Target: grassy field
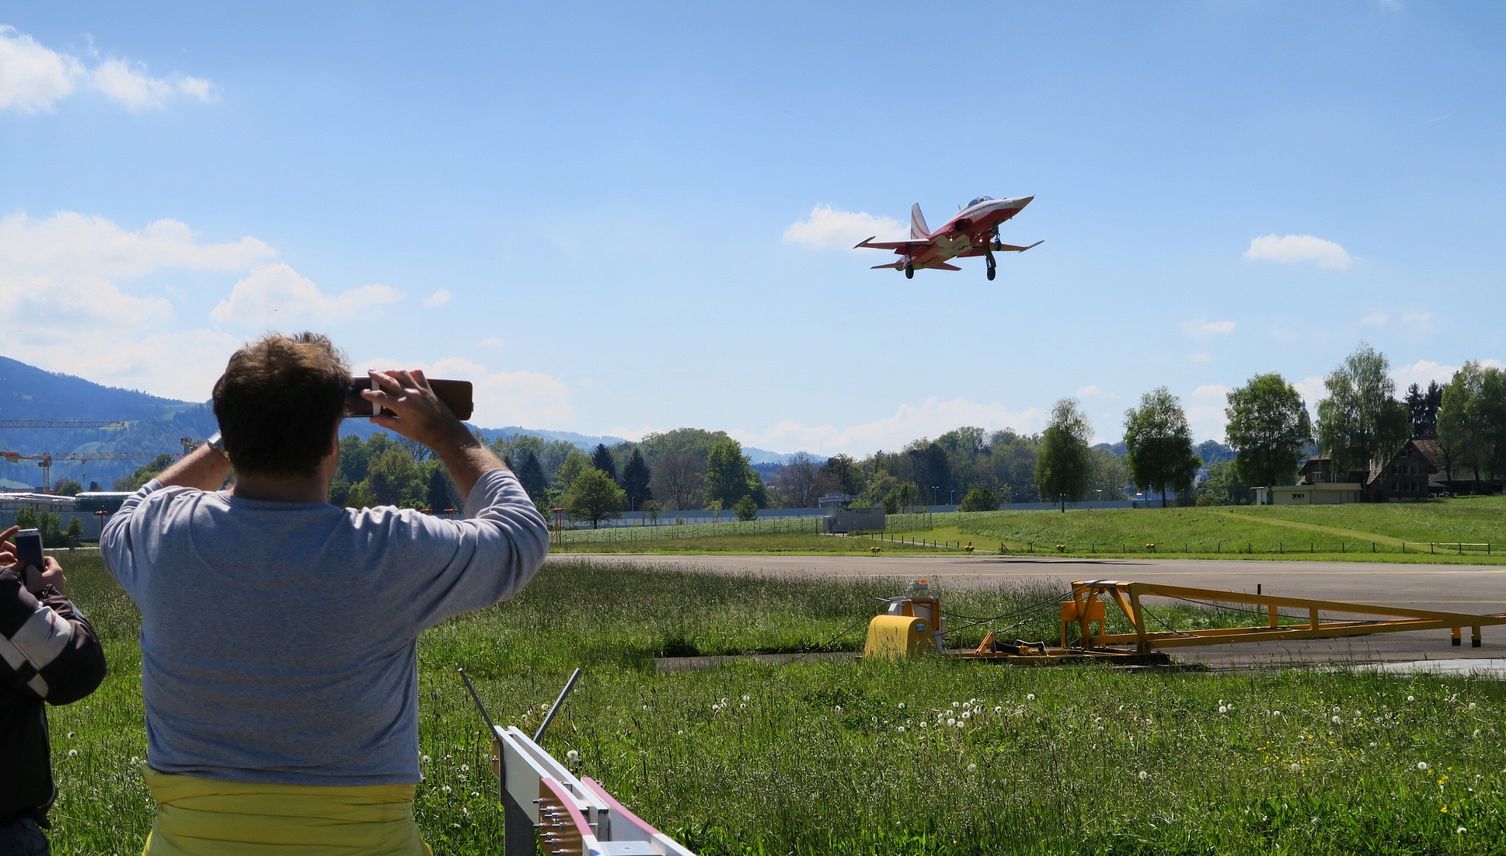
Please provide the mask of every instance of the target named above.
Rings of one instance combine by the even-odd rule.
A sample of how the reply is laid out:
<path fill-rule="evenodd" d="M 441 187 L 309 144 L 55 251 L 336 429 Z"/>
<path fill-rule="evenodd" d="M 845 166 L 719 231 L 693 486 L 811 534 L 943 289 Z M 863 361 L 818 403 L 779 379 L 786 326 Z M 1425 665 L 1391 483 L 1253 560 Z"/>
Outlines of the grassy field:
<path fill-rule="evenodd" d="M 1104 556 L 1144 555 L 1152 544 L 1157 555 L 1238 558 L 1309 557 L 1313 559 L 1453 563 L 1506 563 L 1506 497 L 1479 497 L 1430 502 L 1313 506 L 1138 509 L 1070 509 L 1066 512 L 1032 511 L 890 515 L 887 531 L 848 539 L 813 533 L 813 521 L 765 520 L 566 531 L 560 551 L 685 554 L 724 553 L 860 554 L 877 547 L 886 552 L 929 553 L 959 551 L 970 542 L 979 553 L 1057 553 Z"/>
<path fill-rule="evenodd" d="M 1506 689 L 1496 680 L 1285 671 L 1234 675 L 978 666 L 933 657 L 905 663 L 805 660 L 776 667 L 741 662 L 697 672 L 656 673 L 652 657 L 661 653 L 842 649 L 856 645 L 883 585 L 738 578 L 553 563 L 518 600 L 437 627 L 420 642 L 423 781 L 417 799 L 418 822 L 438 854 L 499 853 L 502 829 L 483 727 L 454 671 L 464 664 L 498 721 L 534 727 L 573 667 L 586 673 L 544 741 L 558 757 L 577 750 L 581 772 L 601 780 L 638 813 L 704 854 L 1203 853 L 1506 853 Z M 138 770 L 145 752 L 135 610 L 90 554 L 63 555 L 74 593 L 106 639 L 112 674 L 100 691 L 76 705 L 50 710 L 61 797 L 55 811 L 54 850 L 61 854 L 138 854 L 153 812 Z M 955 594 L 946 602 L 959 626 L 963 615 L 1016 617 L 1041 606 L 1040 618 L 1011 632 L 1029 638 L 1055 634 L 1049 607 L 1059 591 L 1036 589 Z"/>

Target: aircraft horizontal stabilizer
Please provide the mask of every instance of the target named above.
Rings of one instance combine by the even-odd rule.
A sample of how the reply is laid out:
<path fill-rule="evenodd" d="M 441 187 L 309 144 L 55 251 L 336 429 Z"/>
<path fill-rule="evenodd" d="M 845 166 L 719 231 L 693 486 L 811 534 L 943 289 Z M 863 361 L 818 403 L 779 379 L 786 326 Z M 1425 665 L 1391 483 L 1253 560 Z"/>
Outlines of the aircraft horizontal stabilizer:
<path fill-rule="evenodd" d="M 1041 244 L 1043 240 L 1027 246 L 1022 246 L 1006 244 L 997 244 L 992 248 L 996 251 L 1002 251 L 1023 252 Z"/>
<path fill-rule="evenodd" d="M 871 266 L 870 269 L 898 269 L 895 262 L 887 262 L 882 264 Z M 903 263 L 901 261 L 900 268 L 903 268 Z"/>
<path fill-rule="evenodd" d="M 937 263 L 928 265 L 928 269 L 938 269 L 954 271 L 958 271 L 962 268 L 951 264 L 945 263 Z"/>

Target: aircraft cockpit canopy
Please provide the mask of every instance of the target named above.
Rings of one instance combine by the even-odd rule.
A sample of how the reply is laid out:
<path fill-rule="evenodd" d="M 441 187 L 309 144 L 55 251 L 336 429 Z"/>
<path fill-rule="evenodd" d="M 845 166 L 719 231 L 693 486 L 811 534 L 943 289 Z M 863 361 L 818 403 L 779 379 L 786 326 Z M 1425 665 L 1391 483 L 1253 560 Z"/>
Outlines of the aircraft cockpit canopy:
<path fill-rule="evenodd" d="M 969 208 L 982 203 L 992 201 L 992 197 L 982 196 L 972 200 L 964 207 Z"/>

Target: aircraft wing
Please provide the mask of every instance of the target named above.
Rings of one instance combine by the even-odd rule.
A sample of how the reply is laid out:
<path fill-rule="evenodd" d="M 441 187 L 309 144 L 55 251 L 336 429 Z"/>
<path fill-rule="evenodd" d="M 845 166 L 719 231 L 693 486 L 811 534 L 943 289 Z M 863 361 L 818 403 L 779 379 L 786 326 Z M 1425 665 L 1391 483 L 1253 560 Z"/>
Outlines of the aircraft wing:
<path fill-rule="evenodd" d="M 993 252 L 1023 252 L 1041 244 L 1044 241 L 1038 241 L 1030 245 L 1024 246 L 1005 244 L 990 245 Z M 988 250 L 981 246 L 977 246 L 958 254 L 958 257 L 976 257 L 985 255 Z"/>
<path fill-rule="evenodd" d="M 864 248 L 883 249 L 899 251 L 917 251 L 930 246 L 932 242 L 928 239 L 908 239 L 896 241 L 874 241 L 873 236 L 857 244 L 853 248 Z"/>
<path fill-rule="evenodd" d="M 932 263 L 933 264 L 926 265 L 926 269 L 938 269 L 954 271 L 961 271 L 960 267 L 950 264 L 942 262 Z"/>

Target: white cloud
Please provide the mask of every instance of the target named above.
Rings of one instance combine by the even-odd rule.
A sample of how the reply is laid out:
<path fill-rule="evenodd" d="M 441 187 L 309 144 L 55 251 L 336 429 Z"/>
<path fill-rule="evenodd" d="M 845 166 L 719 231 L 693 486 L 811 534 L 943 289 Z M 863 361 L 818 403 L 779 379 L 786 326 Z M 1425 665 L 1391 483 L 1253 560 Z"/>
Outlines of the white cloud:
<path fill-rule="evenodd" d="M 1197 386 L 1188 396 L 1184 409 L 1195 443 L 1207 439 L 1223 439 L 1227 420 L 1225 410 L 1229 387 L 1218 384 L 1206 384 Z"/>
<path fill-rule="evenodd" d="M 469 380 L 473 385 L 474 414 L 469 422 L 480 427 L 497 428 L 515 425 L 533 428 L 549 428 L 567 424 L 574 416 L 571 391 L 562 379 L 548 374 L 524 371 L 510 372 L 489 370 L 484 364 L 457 355 L 428 362 L 409 362 L 380 356 L 351 364 L 358 374 L 369 368 L 382 369 L 393 368 L 422 369 L 427 377 Z"/>
<path fill-rule="evenodd" d="M 816 205 L 806 217 L 790 225 L 783 234 L 783 241 L 816 249 L 848 249 L 872 235 L 887 241 L 908 236 L 907 227 L 892 218 L 878 217 L 867 213 L 842 211 L 827 205 Z"/>
<path fill-rule="evenodd" d="M 1261 237 L 1253 238 L 1243 255 L 1245 259 L 1273 261 L 1283 263 L 1316 262 L 1320 267 L 1344 269 L 1350 266 L 1352 260 L 1347 250 L 1337 243 L 1311 235 L 1283 235 L 1269 234 Z"/>
<path fill-rule="evenodd" d="M 1102 390 L 1096 385 L 1091 384 L 1078 389 L 1075 394 L 1077 398 L 1082 399 L 1097 396 L 1102 394 Z"/>
<path fill-rule="evenodd" d="M 1198 352 L 1190 355 L 1188 359 L 1192 364 L 1204 364 L 1212 361 L 1212 356 L 1207 352 Z"/>
<path fill-rule="evenodd" d="M 1430 333 L 1437 329 L 1431 312 L 1421 311 L 1403 313 L 1399 319 L 1400 323 L 1418 333 Z"/>
<path fill-rule="evenodd" d="M 1374 311 L 1364 316 L 1361 320 L 1361 324 L 1365 326 L 1383 327 L 1389 323 L 1389 314 L 1379 311 Z"/>
<path fill-rule="evenodd" d="M 61 211 L 46 220 L 35 220 L 22 212 L 0 219 L 0 302 L 14 317 L 28 320 L 9 340 L 42 345 L 36 334 L 46 326 L 46 319 L 68 319 L 63 335 L 70 341 L 96 336 L 115 342 L 134 335 L 138 341 L 151 329 L 157 330 L 174 316 L 173 304 L 162 295 L 130 293 L 117 280 L 137 279 L 168 270 L 241 270 L 276 252 L 264 242 L 248 237 L 230 243 L 202 243 L 187 225 L 175 220 L 158 220 L 137 231 L 129 231 L 105 219 Z M 47 364 L 48 369 L 77 372 L 69 362 Z"/>
<path fill-rule="evenodd" d="M 34 220 L 22 212 L 0 219 L 0 267 L 47 272 L 53 275 L 81 275 L 103 277 L 141 277 L 163 269 L 221 270 L 243 270 L 255 262 L 276 255 L 274 248 L 250 236 L 231 243 L 199 243 L 197 234 L 182 221 L 159 219 L 132 233 L 106 219 L 64 210 L 45 220 Z"/>
<path fill-rule="evenodd" d="M 289 265 L 279 263 L 257 267 L 235 285 L 229 297 L 217 304 L 210 313 L 211 319 L 252 327 L 268 326 L 282 327 L 292 323 L 301 327 L 326 321 L 353 317 L 371 308 L 403 299 L 400 291 L 385 285 L 370 285 L 354 288 L 333 295 L 322 292 L 313 281 L 299 274 Z"/>
<path fill-rule="evenodd" d="M 446 305 L 450 302 L 453 296 L 451 292 L 446 289 L 438 289 L 422 302 L 426 308 L 434 308 Z"/>
<path fill-rule="evenodd" d="M 111 58 L 100 61 L 91 69 L 79 58 L 47 48 L 28 35 L 0 24 L 0 110 L 13 109 L 25 113 L 51 112 L 59 101 L 75 93 L 81 83 L 133 111 L 164 108 L 178 97 L 211 103 L 218 97 L 214 85 L 208 80 L 176 74 L 165 77 L 152 77 L 142 64 L 127 59 Z"/>
<path fill-rule="evenodd" d="M 482 339 L 479 343 L 481 347 L 491 349 L 499 349 L 505 347 L 505 341 L 499 337 L 491 336 Z"/>
<path fill-rule="evenodd" d="M 25 113 L 49 112 L 56 103 L 74 92 L 77 79 L 84 74 L 82 66 L 75 58 L 54 52 L 38 43 L 28 35 L 20 33 L 10 26 L 0 25 L 0 110 L 13 109 Z"/>
<path fill-rule="evenodd" d="M 790 419 L 759 430 L 732 429 L 729 434 L 745 444 L 773 450 L 802 450 L 825 455 L 843 452 L 858 455 L 867 455 L 881 449 L 893 451 L 920 437 L 934 437 L 960 426 L 977 425 L 991 431 L 1009 427 L 1019 431 L 1031 432 L 1043 429 L 1047 414 L 1037 408 L 1015 411 L 996 404 L 978 404 L 962 398 L 941 401 L 933 397 L 918 404 L 901 404 L 893 415 L 869 422 L 843 427 L 828 425 L 808 425 Z"/>
<path fill-rule="evenodd" d="M 1196 321 L 1183 322 L 1182 328 L 1186 335 L 1196 338 L 1206 338 L 1214 336 L 1231 334 L 1236 328 L 1236 322 L 1232 320 L 1207 321 Z"/>
<path fill-rule="evenodd" d="M 206 103 L 216 100 L 217 96 L 213 84 L 204 79 L 175 75 L 165 78 L 154 78 L 147 74 L 144 66 L 121 59 L 109 59 L 99 64 L 89 75 L 90 84 L 98 91 L 133 111 L 164 109 L 172 99 L 184 97 Z"/>
<path fill-rule="evenodd" d="M 1428 360 L 1420 360 L 1408 365 L 1392 367 L 1390 376 L 1395 383 L 1398 397 L 1403 396 L 1410 385 L 1416 383 L 1420 388 L 1425 390 L 1431 382 L 1435 381 L 1441 385 L 1447 385 L 1462 366 L 1435 362 Z M 1506 368 L 1506 363 L 1493 358 L 1476 360 L 1483 367 L 1490 367 L 1498 369 Z"/>

